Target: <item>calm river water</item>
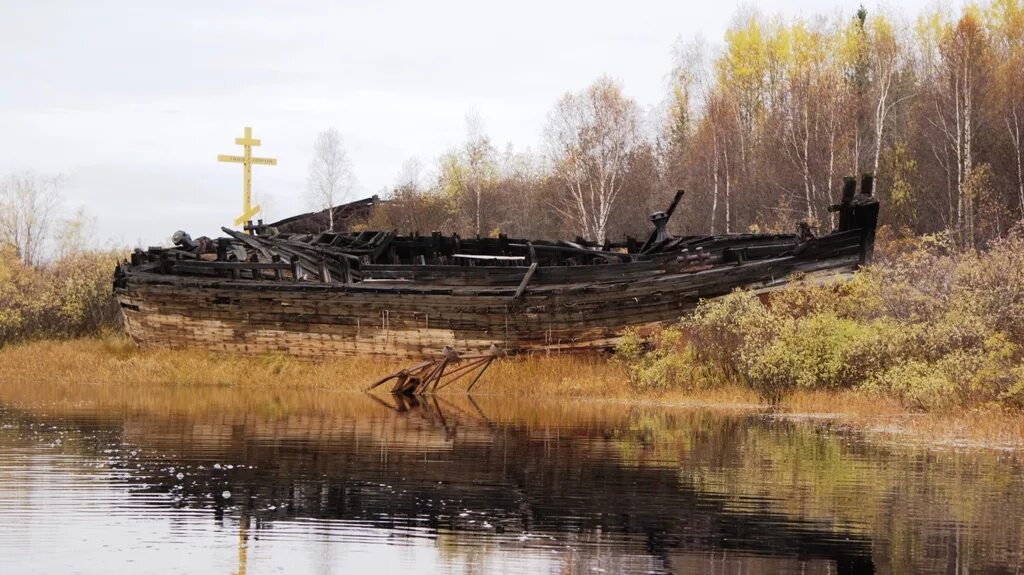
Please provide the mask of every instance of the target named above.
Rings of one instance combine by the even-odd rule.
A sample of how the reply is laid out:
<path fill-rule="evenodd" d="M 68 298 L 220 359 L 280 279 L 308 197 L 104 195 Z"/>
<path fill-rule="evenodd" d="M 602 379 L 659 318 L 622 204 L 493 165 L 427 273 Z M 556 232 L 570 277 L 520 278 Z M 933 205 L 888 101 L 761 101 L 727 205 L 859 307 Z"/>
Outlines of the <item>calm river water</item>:
<path fill-rule="evenodd" d="M 526 401 L 487 397 L 397 402 L 391 397 L 309 391 L 242 391 L 218 388 L 133 389 L 83 385 L 33 389 L 0 384 L 0 573 L 318 573 L 1024 573 L 1024 468 L 1019 454 L 981 450 L 959 451 L 874 443 L 823 424 L 796 423 L 757 413 L 653 408 L 627 404 Z"/>

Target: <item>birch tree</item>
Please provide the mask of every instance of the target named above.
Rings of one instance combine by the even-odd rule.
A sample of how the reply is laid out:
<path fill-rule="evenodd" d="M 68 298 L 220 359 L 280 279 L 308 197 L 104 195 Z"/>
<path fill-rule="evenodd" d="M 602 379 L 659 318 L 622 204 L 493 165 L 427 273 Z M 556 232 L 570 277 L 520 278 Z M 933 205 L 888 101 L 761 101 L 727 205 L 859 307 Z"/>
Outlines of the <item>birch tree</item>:
<path fill-rule="evenodd" d="M 351 166 L 338 130 L 332 127 L 318 134 L 314 143 L 314 156 L 310 164 L 308 182 L 310 203 L 314 209 L 328 211 L 328 230 L 333 231 L 335 227 L 333 208 L 344 201 L 352 190 L 354 182 Z"/>
<path fill-rule="evenodd" d="M 989 19 L 994 33 L 993 44 L 997 56 L 1002 118 L 1011 147 L 1013 180 L 1016 185 L 1016 196 L 1020 217 L 1024 222 L 1024 152 L 1022 148 L 1024 133 L 1024 4 L 1018 0 L 997 0 L 989 7 Z"/>
<path fill-rule="evenodd" d="M 874 155 L 871 173 L 877 177 L 883 147 L 887 121 L 894 107 L 910 96 L 896 97 L 897 84 L 904 65 L 904 53 L 891 22 L 882 15 L 872 18 L 869 27 L 869 55 L 872 77 L 872 83 L 870 91 L 874 106 Z"/>
<path fill-rule="evenodd" d="M 32 171 L 9 176 L 0 183 L 0 243 L 7 243 L 13 245 L 25 265 L 38 265 L 42 260 L 46 243 L 52 232 L 51 226 L 58 214 L 61 199 L 59 192 L 61 178 L 43 176 Z"/>
<path fill-rule="evenodd" d="M 936 114 L 933 121 L 943 134 L 955 160 L 956 204 L 956 227 L 963 245 L 974 245 L 976 241 L 975 232 L 975 196 L 971 193 L 972 171 L 975 165 L 975 140 L 980 121 L 979 100 L 981 96 L 981 87 L 985 79 L 985 50 L 984 33 L 974 14 L 967 12 L 955 24 L 947 25 L 940 29 L 938 69 L 936 76 Z"/>
<path fill-rule="evenodd" d="M 484 131 L 482 121 L 476 114 L 469 114 L 466 119 L 467 127 L 467 139 L 463 152 L 465 167 L 465 191 L 471 198 L 473 209 L 473 228 L 478 236 L 483 234 L 482 215 L 485 192 L 492 188 L 498 178 L 497 153 Z"/>
<path fill-rule="evenodd" d="M 823 122 L 820 117 L 822 100 L 827 96 L 828 61 L 822 32 L 808 28 L 803 22 L 797 22 L 787 30 L 784 44 L 787 48 L 784 59 L 787 84 L 786 96 L 782 108 L 784 115 L 785 150 L 793 165 L 801 175 L 801 184 L 806 218 L 809 223 L 817 223 L 817 212 L 821 204 L 813 155 L 826 147 L 818 145 L 817 139 Z"/>
<path fill-rule="evenodd" d="M 561 98 L 550 115 L 546 134 L 549 151 L 558 178 L 562 181 L 566 193 L 562 202 L 556 207 L 563 216 L 572 222 L 582 235 L 593 242 L 605 240 L 609 218 L 616 205 L 630 157 L 640 141 L 640 112 L 635 102 L 623 95 L 619 86 L 609 78 L 601 78 L 580 93 L 569 93 Z"/>

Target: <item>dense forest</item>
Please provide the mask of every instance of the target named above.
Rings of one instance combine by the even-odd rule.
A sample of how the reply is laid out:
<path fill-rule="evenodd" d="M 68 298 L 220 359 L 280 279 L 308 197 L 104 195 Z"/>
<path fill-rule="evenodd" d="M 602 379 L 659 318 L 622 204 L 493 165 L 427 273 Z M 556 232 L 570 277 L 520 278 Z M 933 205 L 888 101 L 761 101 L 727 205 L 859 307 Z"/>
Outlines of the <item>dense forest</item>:
<path fill-rule="evenodd" d="M 644 111 L 613 79 L 601 78 L 583 90 L 563 96 L 550 112 L 539 153 L 499 151 L 473 120 L 464 143 L 440 157 L 432 171 L 410 161 L 372 225 L 413 231 L 448 230 L 485 235 L 499 231 L 518 236 L 581 236 L 594 240 L 644 234 L 648 212 L 663 208 L 676 188 L 689 193 L 673 227 L 692 233 L 793 229 L 796 221 L 809 221 L 823 233 L 831 227 L 827 205 L 836 198 L 844 176 L 874 172 L 883 206 L 883 223 L 905 233 L 947 232 L 960 247 L 981 247 L 1011 230 L 1024 216 L 1024 176 L 1021 138 L 1024 127 L 1024 1 L 993 0 L 954 9 L 937 6 L 915 15 L 859 10 L 854 14 L 788 19 L 746 10 L 736 14 L 720 45 L 691 41 L 678 45 L 665 103 L 657 109 Z"/>

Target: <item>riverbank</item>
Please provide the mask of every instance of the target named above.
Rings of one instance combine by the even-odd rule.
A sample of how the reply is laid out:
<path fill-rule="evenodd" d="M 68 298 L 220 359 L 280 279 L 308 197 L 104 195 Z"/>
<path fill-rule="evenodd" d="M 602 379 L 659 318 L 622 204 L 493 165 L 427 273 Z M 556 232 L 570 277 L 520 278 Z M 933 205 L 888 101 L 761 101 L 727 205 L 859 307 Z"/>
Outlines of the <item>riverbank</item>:
<path fill-rule="evenodd" d="M 62 341 L 43 340 L 0 348 L 0 401 L 17 402 L 19 397 L 53 403 L 86 404 L 102 401 L 126 408 L 166 411 L 216 408 L 193 400 L 200 390 L 221 389 L 228 393 L 249 389 L 273 399 L 272 410 L 300 412 L 314 403 L 346 402 L 346 395 L 360 391 L 381 376 L 404 366 L 403 362 L 373 358 L 351 358 L 309 362 L 283 356 L 229 356 L 201 350 L 143 350 L 119 334 Z M 473 393 L 478 396 L 557 398 L 572 399 L 563 404 L 598 403 L 613 409 L 650 406 L 750 411 L 837 429 L 847 429 L 868 433 L 879 439 L 944 447 L 969 447 L 1024 450 L 1024 413 L 996 405 L 953 410 L 919 411 L 884 393 L 857 390 L 792 390 L 773 404 L 749 387 L 727 384 L 710 387 L 678 386 L 665 389 L 639 389 L 631 384 L 627 365 L 608 356 L 535 356 L 498 361 L 483 377 Z M 464 389 L 458 385 L 448 388 L 441 396 L 462 397 Z M 257 399 L 254 408 L 269 408 Z"/>

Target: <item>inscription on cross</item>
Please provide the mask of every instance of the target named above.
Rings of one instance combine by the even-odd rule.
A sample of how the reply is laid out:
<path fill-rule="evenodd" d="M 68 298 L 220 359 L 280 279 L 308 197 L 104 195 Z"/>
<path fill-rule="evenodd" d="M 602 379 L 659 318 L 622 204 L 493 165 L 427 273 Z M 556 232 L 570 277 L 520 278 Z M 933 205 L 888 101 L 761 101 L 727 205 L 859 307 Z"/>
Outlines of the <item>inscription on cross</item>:
<path fill-rule="evenodd" d="M 243 137 L 235 138 L 235 143 L 243 147 L 243 156 L 225 155 L 218 155 L 217 161 L 243 164 L 243 189 L 242 212 L 234 221 L 234 225 L 242 225 L 249 220 L 260 211 L 260 205 L 251 206 L 251 165 L 277 165 L 277 160 L 273 158 L 261 158 L 252 156 L 252 147 L 261 146 L 261 141 L 252 137 L 252 127 L 245 127 Z"/>

